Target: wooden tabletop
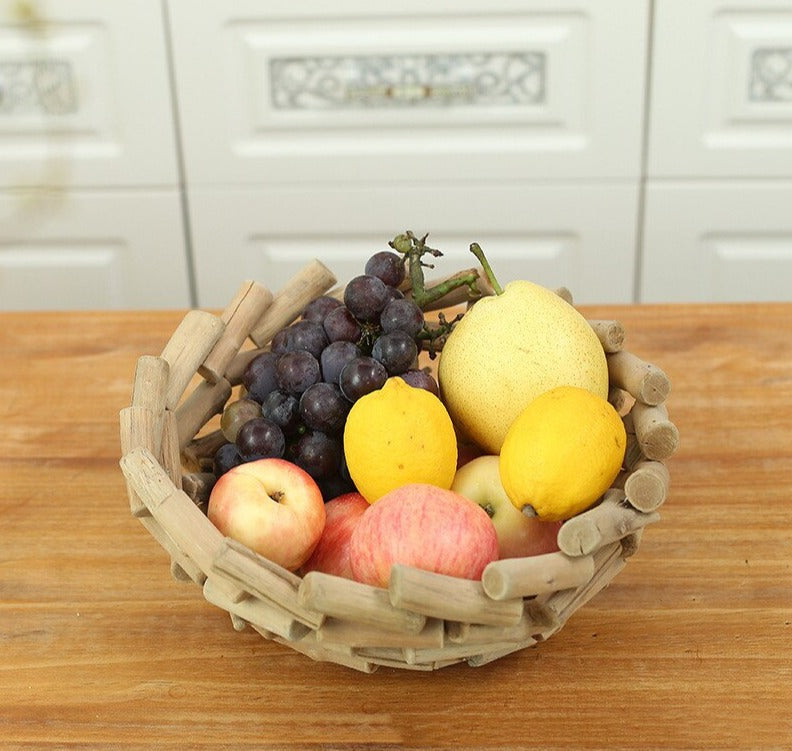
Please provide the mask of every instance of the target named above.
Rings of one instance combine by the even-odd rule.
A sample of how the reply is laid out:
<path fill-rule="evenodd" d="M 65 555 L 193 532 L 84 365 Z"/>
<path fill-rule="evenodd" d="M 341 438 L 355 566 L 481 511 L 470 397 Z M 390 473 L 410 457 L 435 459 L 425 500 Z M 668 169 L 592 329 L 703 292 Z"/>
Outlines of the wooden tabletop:
<path fill-rule="evenodd" d="M 248 629 L 236 633 L 227 614 L 206 602 L 197 586 L 172 579 L 167 555 L 132 516 L 119 467 L 118 410 L 128 404 L 135 363 L 140 354 L 158 354 L 184 312 L 0 314 L 0 746 L 4 749 L 299 749 L 419 748 L 446 749 L 792 749 L 792 304 L 751 305 L 587 307 L 582 311 L 591 318 L 618 318 L 627 328 L 626 348 L 665 369 L 674 384 L 668 410 L 681 435 L 681 450 L 669 461 L 673 483 L 659 523 L 648 527 L 640 549 L 620 575 L 547 642 L 478 668 L 456 665 L 428 673 L 382 668 L 369 676 L 331 663 L 317 663 Z"/>

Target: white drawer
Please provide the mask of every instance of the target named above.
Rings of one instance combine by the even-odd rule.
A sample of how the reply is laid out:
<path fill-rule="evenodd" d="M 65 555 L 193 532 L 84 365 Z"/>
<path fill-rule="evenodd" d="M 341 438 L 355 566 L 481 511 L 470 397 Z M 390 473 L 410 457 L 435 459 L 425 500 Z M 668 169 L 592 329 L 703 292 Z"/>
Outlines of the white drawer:
<path fill-rule="evenodd" d="M 212 0 L 168 0 L 187 176 L 192 185 L 385 181 L 407 183 L 429 179 L 474 182 L 498 179 L 635 177 L 639 176 L 648 16 L 647 0 L 512 0 L 427 3 L 409 0 L 393 5 L 350 0 L 341 4 Z"/>
<path fill-rule="evenodd" d="M 176 190 L 100 192 L 75 191 L 67 193 L 39 191 L 0 192 L 0 310 L 67 309 L 180 308 L 190 305 L 189 277 L 181 216 L 181 200 Z"/>
<path fill-rule="evenodd" d="M 402 231 L 430 232 L 429 244 L 445 253 L 426 278 L 437 277 L 477 264 L 468 247 L 472 241 L 480 242 L 502 283 L 515 278 L 527 278 L 551 287 L 568 286 L 577 302 L 628 302 L 633 299 L 637 188 L 623 183 L 605 183 L 589 186 L 526 185 L 495 187 L 435 186 L 399 191 L 374 186 L 327 189 L 195 189 L 189 192 L 193 254 L 200 306 L 223 307 L 244 279 L 256 279 L 276 292 L 299 267 L 316 257 L 330 267 L 342 283 L 363 272 L 364 261 L 376 250 L 387 249 L 387 242 Z"/>
<path fill-rule="evenodd" d="M 792 204 L 792 181 L 743 181 L 737 182 L 673 182 L 648 185 L 646 193 L 644 240 L 640 292 L 642 302 L 668 301 L 792 301 L 792 214 L 789 209 Z"/>
<path fill-rule="evenodd" d="M 656 0 L 655 10 L 648 162 L 650 176 L 755 177 L 792 176 L 792 4 L 787 0 L 698 0 L 691 2 Z"/>
<path fill-rule="evenodd" d="M 179 183 L 162 7 L 159 0 L 137 0 L 133 2 L 105 2 L 101 0 L 49 0 L 45 3 L 3 3 L 0 7 L 0 187 L 46 185 L 59 188 L 81 186 L 172 186 Z"/>

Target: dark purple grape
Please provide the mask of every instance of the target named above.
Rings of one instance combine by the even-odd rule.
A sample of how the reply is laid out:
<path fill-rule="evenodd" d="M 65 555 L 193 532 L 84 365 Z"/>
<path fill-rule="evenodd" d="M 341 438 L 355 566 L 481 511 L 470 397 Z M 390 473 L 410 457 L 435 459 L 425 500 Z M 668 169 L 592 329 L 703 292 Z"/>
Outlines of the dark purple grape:
<path fill-rule="evenodd" d="M 345 494 L 350 493 L 355 491 L 355 487 L 351 480 L 345 478 L 338 474 L 318 480 L 317 483 L 322 493 L 323 499 L 326 502 Z"/>
<path fill-rule="evenodd" d="M 401 299 L 404 298 L 404 294 L 397 288 L 388 286 L 387 289 L 389 300 Z"/>
<path fill-rule="evenodd" d="M 303 469 L 313 478 L 318 481 L 329 478 L 338 473 L 343 451 L 340 439 L 331 437 L 318 431 L 309 431 L 292 444 L 289 455 L 291 460 Z"/>
<path fill-rule="evenodd" d="M 380 318 L 380 322 L 383 332 L 388 333 L 397 330 L 403 331 L 414 338 L 422 328 L 424 323 L 423 311 L 414 301 L 408 298 L 402 298 L 389 301 Z"/>
<path fill-rule="evenodd" d="M 361 352 L 357 345 L 350 341 L 338 340 L 340 341 L 331 342 L 323 351 L 320 358 L 320 362 L 323 381 L 338 385 L 340 373 L 343 368 L 347 363 L 356 358 L 361 356 Z"/>
<path fill-rule="evenodd" d="M 398 287 L 405 278 L 405 266 L 404 257 L 396 253 L 388 251 L 380 251 L 371 256 L 366 263 L 364 270 L 366 274 L 374 276 L 382 280 L 387 286 Z"/>
<path fill-rule="evenodd" d="M 337 434 L 343 429 L 350 406 L 349 402 L 341 392 L 339 386 L 330 383 L 320 382 L 308 388 L 299 399 L 300 415 L 304 424 L 310 429 L 329 434 Z"/>
<path fill-rule="evenodd" d="M 365 274 L 353 278 L 347 285 L 344 292 L 344 303 L 358 321 L 363 322 L 377 322 L 386 304 L 391 300 L 386 286 L 382 280 L 375 276 Z"/>
<path fill-rule="evenodd" d="M 279 426 L 286 436 L 290 436 L 298 432 L 302 424 L 299 407 L 299 398 L 277 388 L 267 396 L 261 406 L 262 416 L 271 420 Z"/>
<path fill-rule="evenodd" d="M 287 326 L 276 333 L 272 339 L 270 344 L 270 348 L 273 353 L 282 354 L 288 351 L 288 347 L 289 331 Z"/>
<path fill-rule="evenodd" d="M 319 362 L 311 353 L 304 350 L 284 353 L 278 360 L 276 368 L 278 387 L 289 394 L 301 395 L 308 387 L 321 380 L 321 372 Z"/>
<path fill-rule="evenodd" d="M 291 352 L 303 350 L 309 352 L 318 359 L 323 349 L 328 343 L 328 338 L 321 323 L 308 320 L 300 320 L 282 330 L 279 334 L 283 333 L 283 340 L 278 342 L 278 348 L 286 352 Z"/>
<path fill-rule="evenodd" d="M 306 308 L 303 312 L 302 319 L 313 321 L 318 323 L 322 323 L 327 315 L 334 309 L 344 304 L 338 299 L 328 295 L 324 295 L 314 299 Z"/>
<path fill-rule="evenodd" d="M 412 336 L 401 330 L 396 330 L 389 333 L 380 335 L 374 343 L 372 349 L 372 357 L 383 364 L 389 375 L 399 375 L 410 369 L 414 365 L 418 352 L 416 343 Z"/>
<path fill-rule="evenodd" d="M 220 426 L 223 434 L 227 441 L 234 442 L 240 427 L 249 420 L 258 417 L 262 417 L 262 408 L 260 403 L 250 398 L 242 398 L 228 404 L 223 411 L 221 417 Z"/>
<path fill-rule="evenodd" d="M 386 367 L 372 357 L 364 356 L 351 361 L 343 368 L 339 377 L 339 385 L 343 394 L 349 401 L 354 402 L 361 397 L 382 387 L 388 378 Z"/>
<path fill-rule="evenodd" d="M 235 443 L 241 457 L 246 461 L 251 461 L 256 459 L 273 457 L 280 458 L 284 456 L 286 444 L 284 435 L 279 426 L 269 419 L 261 417 L 247 421 L 239 430 Z"/>
<path fill-rule="evenodd" d="M 439 397 L 439 388 L 437 382 L 433 376 L 425 370 L 417 369 L 411 369 L 399 375 L 401 378 L 412 387 L 424 389 Z"/>
<path fill-rule="evenodd" d="M 340 306 L 329 313 L 324 320 L 323 325 L 326 334 L 330 342 L 339 341 L 344 341 L 357 342 L 360 338 L 362 332 L 360 324 L 349 309 L 344 306 Z"/>
<path fill-rule="evenodd" d="M 219 447 L 213 458 L 213 471 L 216 477 L 220 477 L 223 474 L 244 461 L 234 443 L 226 443 Z"/>
<path fill-rule="evenodd" d="M 248 363 L 243 374 L 242 383 L 246 390 L 248 397 L 258 402 L 262 401 L 267 394 L 277 387 L 276 368 L 279 354 L 271 351 L 262 353 L 258 355 Z"/>

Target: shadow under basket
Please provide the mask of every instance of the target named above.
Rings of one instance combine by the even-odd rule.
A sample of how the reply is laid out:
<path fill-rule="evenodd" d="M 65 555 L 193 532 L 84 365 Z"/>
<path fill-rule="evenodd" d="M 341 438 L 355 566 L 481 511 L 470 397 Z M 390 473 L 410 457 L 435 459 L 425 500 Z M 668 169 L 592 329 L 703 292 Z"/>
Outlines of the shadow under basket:
<path fill-rule="evenodd" d="M 173 577 L 200 585 L 207 601 L 229 613 L 235 630 L 251 627 L 264 636 L 320 661 L 330 661 L 368 673 L 382 666 L 428 671 L 461 662 L 476 667 L 538 643 L 556 633 L 576 610 L 610 583 L 638 548 L 644 527 L 659 519 L 658 509 L 668 496 L 669 474 L 665 462 L 678 447 L 678 433 L 664 406 L 671 386 L 664 372 L 623 348 L 624 331 L 619 321 L 589 321 L 603 346 L 608 363 L 611 402 L 623 417 L 628 438 L 624 469 L 599 503 L 563 524 L 558 535 L 559 552 L 525 558 L 506 559 L 490 563 L 479 580 L 460 579 L 398 565 L 393 568 L 388 590 L 317 572 L 300 577 L 222 535 L 204 513 L 205 504 L 214 479 L 209 469 L 215 449 L 226 440 L 212 425 L 240 383 L 246 364 L 267 346 L 276 332 L 295 320 L 311 300 L 333 289 L 337 279 L 324 265 L 315 260 L 298 272 L 276 295 L 252 280 L 244 283 L 222 314 L 189 310 L 158 356 L 142 355 L 137 362 L 130 406 L 120 410 L 121 463 L 132 513 L 170 556 Z"/>

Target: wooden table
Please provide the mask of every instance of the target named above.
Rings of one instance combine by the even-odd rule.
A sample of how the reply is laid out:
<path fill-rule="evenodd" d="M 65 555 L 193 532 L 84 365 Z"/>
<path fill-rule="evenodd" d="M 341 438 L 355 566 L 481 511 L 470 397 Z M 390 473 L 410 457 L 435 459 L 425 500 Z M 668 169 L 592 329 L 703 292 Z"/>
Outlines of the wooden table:
<path fill-rule="evenodd" d="M 648 527 L 640 549 L 610 586 L 571 618 L 562 631 L 543 644 L 478 668 L 457 665 L 426 674 L 383 668 L 369 676 L 332 664 L 318 663 L 249 631 L 235 632 L 226 613 L 207 604 L 197 587 L 172 580 L 166 554 L 131 515 L 119 467 L 118 410 L 129 403 L 134 364 L 141 353 L 158 354 L 184 312 L 0 314 L 0 706 L 0 748 L 182 749 L 287 748 L 781 749 L 792 748 L 792 305 L 756 305 L 605 307 L 583 309 L 589 317 L 620 319 L 628 329 L 627 348 L 664 368 L 674 383 L 668 409 L 681 434 L 681 449 L 671 461 L 672 491 L 659 523 Z"/>

